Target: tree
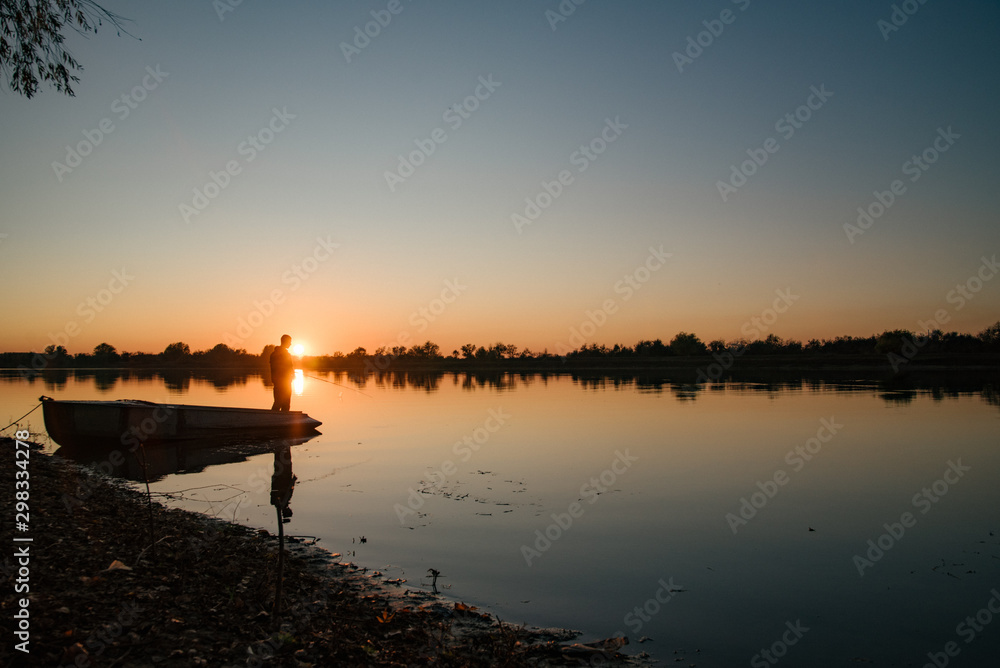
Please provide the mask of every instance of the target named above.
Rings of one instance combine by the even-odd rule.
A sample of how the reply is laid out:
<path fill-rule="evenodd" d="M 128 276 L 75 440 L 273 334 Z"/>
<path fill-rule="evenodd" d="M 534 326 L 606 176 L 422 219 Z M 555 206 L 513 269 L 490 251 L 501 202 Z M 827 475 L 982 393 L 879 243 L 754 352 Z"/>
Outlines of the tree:
<path fill-rule="evenodd" d="M 64 358 L 68 356 L 68 351 L 64 346 L 51 344 L 44 349 L 45 356 L 50 359 L 60 358 Z"/>
<path fill-rule="evenodd" d="M 94 361 L 101 363 L 108 363 L 117 360 L 119 356 L 115 347 L 108 343 L 102 342 L 94 347 L 93 352 Z"/>
<path fill-rule="evenodd" d="M 993 347 L 1000 345 L 1000 321 L 998 321 L 985 329 L 977 335 L 980 340 L 988 346 Z"/>
<path fill-rule="evenodd" d="M 682 331 L 677 334 L 671 342 L 669 347 L 674 354 L 680 356 L 702 355 L 707 353 L 707 348 L 697 335 L 691 333 L 687 333 Z"/>
<path fill-rule="evenodd" d="M 639 341 L 635 346 L 634 351 L 636 355 L 645 356 L 664 356 L 672 354 L 672 350 L 664 344 L 661 339 L 658 338 L 653 341 L 644 340 Z"/>
<path fill-rule="evenodd" d="M 432 359 L 440 357 L 440 348 L 437 344 L 427 340 L 423 345 L 414 345 L 407 353 L 408 356 L 415 358 Z"/>
<path fill-rule="evenodd" d="M 878 336 L 877 340 L 874 347 L 875 352 L 879 354 L 888 354 L 892 353 L 899 354 L 902 350 L 904 345 L 908 342 L 912 344 L 914 337 L 913 333 L 908 330 L 901 329 L 895 330 L 887 330 Z"/>
<path fill-rule="evenodd" d="M 0 0 L 0 75 L 8 81 L 13 91 L 30 98 L 37 92 L 40 81 L 50 81 L 55 89 L 70 96 L 76 95 L 70 85 L 80 81 L 71 71 L 84 69 L 64 48 L 65 32 L 69 28 L 81 34 L 96 33 L 105 20 L 115 27 L 119 35 L 125 31 L 121 24 L 125 19 L 105 9 L 91 0 Z"/>
<path fill-rule="evenodd" d="M 178 360 L 182 358 L 190 356 L 191 352 L 188 344 L 181 342 L 177 342 L 167 345 L 162 354 L 163 358 L 171 361 Z"/>

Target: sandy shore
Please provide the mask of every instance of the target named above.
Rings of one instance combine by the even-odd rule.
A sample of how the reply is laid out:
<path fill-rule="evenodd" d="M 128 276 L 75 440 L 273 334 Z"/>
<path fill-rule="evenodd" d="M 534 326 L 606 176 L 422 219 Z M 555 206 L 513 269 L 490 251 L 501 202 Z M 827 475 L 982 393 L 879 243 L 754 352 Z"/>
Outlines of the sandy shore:
<path fill-rule="evenodd" d="M 33 448 L 26 457 L 11 439 L 1 439 L 4 553 L 0 559 L 5 584 L 2 602 L 5 641 L 0 649 L 0 664 L 54 666 L 448 666 L 647 665 L 645 658 L 619 654 L 620 640 L 574 645 L 572 631 L 530 628 L 502 623 L 488 613 L 427 592 L 385 582 L 383 578 L 314 546 L 286 542 L 279 612 L 275 608 L 279 540 L 269 533 L 161 506 L 116 480 Z M 17 501 L 27 503 L 27 531 L 16 525 Z"/>

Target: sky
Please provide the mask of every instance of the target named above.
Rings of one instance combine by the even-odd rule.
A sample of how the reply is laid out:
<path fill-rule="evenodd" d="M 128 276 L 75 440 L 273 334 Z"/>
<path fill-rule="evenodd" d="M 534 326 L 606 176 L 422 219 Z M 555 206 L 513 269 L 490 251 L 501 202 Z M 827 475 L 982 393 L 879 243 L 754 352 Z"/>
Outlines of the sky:
<path fill-rule="evenodd" d="M 776 336 L 803 340 L 928 327 L 975 333 L 1000 319 L 997 161 L 1000 5 L 985 0 L 880 2 L 558 0 L 524 1 L 353 0 L 334 3 L 186 0 L 158 4 L 109 0 L 103 6 L 129 19 L 121 35 L 106 23 L 95 36 L 70 33 L 68 48 L 84 67 L 72 98 L 45 87 L 31 100 L 0 87 L 0 270 L 4 307 L 0 350 L 37 351 L 54 342 L 78 354 L 105 340 L 121 350 L 159 352 L 176 340 L 204 350 L 220 342 L 255 353 L 287 332 L 311 355 L 435 341 L 446 355 L 463 344 L 506 343 L 550 353 L 592 343 L 611 345 L 693 332 L 703 340 Z"/>

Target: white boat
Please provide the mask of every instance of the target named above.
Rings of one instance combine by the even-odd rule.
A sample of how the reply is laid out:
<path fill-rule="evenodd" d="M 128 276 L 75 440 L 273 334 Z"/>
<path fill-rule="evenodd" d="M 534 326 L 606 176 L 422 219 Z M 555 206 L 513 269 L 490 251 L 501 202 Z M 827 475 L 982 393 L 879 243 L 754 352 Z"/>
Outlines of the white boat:
<path fill-rule="evenodd" d="M 321 422 L 300 411 L 276 411 L 261 409 L 173 404 L 164 404 L 135 400 L 99 401 L 75 400 L 57 400 L 44 396 L 39 398 L 43 405 L 44 420 L 48 434 L 57 443 L 64 446 L 89 445 L 119 445 L 131 447 L 141 443 L 167 442 L 191 439 L 206 439 L 236 437 L 262 437 L 279 436 L 296 437 L 314 433 Z"/>

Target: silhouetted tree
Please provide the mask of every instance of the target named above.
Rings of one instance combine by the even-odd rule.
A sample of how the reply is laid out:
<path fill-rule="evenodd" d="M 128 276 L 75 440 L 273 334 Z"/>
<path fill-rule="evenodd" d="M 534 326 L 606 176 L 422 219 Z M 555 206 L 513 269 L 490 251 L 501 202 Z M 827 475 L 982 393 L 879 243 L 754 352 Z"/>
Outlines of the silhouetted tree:
<path fill-rule="evenodd" d="M 634 354 L 646 356 L 663 356 L 673 354 L 673 351 L 663 343 L 661 339 L 658 338 L 653 341 L 642 340 L 637 343 L 634 348 Z"/>
<path fill-rule="evenodd" d="M 984 344 L 990 348 L 1000 348 L 1000 321 L 997 322 L 989 326 L 979 333 L 977 336 Z"/>
<path fill-rule="evenodd" d="M 30 99 L 37 91 L 40 81 L 50 81 L 57 91 L 74 96 L 71 84 L 80 81 L 71 71 L 84 69 L 64 48 L 65 34 L 69 28 L 81 34 L 95 33 L 105 20 L 115 27 L 119 34 L 124 31 L 121 24 L 123 18 L 105 9 L 91 0 L 0 0 L 0 75 L 7 80 L 12 90 Z"/>
<path fill-rule="evenodd" d="M 900 353 L 905 343 L 909 342 L 912 344 L 914 337 L 913 333 L 908 330 L 902 329 L 885 331 L 878 337 L 874 348 L 875 352 L 881 354 Z"/>
<path fill-rule="evenodd" d="M 71 359 L 66 348 L 60 345 L 51 344 L 44 349 L 44 354 L 47 365 L 56 367 L 61 366 L 71 361 Z"/>
<path fill-rule="evenodd" d="M 176 362 L 182 359 L 190 357 L 191 351 L 188 344 L 180 342 L 168 344 L 161 355 L 164 361 L 172 362 Z"/>
<path fill-rule="evenodd" d="M 228 366 L 239 363 L 247 354 L 245 349 L 233 349 L 223 343 L 219 343 L 211 349 L 201 354 L 207 363 L 214 366 Z"/>
<path fill-rule="evenodd" d="M 676 335 L 670 344 L 670 348 L 673 353 L 679 356 L 689 356 L 707 354 L 707 348 L 703 342 L 694 334 L 690 334 L 682 331 Z"/>
<path fill-rule="evenodd" d="M 433 359 L 441 357 L 438 344 L 428 341 L 427 341 L 423 344 L 419 345 L 415 345 L 407 352 L 407 356 L 422 359 Z"/>
<path fill-rule="evenodd" d="M 108 343 L 102 342 L 93 348 L 93 358 L 96 363 L 101 364 L 110 364 L 118 361 L 119 357 L 115 347 Z"/>

